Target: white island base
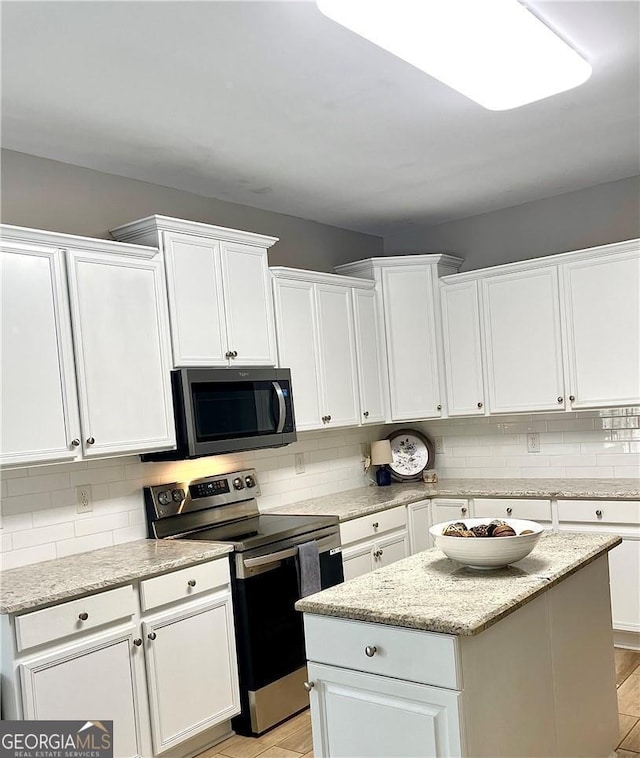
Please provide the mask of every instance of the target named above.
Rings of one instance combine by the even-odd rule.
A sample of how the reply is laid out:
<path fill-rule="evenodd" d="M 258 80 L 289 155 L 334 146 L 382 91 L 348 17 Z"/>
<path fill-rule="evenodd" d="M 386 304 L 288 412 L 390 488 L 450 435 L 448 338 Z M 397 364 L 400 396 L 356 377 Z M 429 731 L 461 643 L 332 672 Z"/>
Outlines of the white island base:
<path fill-rule="evenodd" d="M 482 631 L 470 636 L 437 633 L 342 618 L 333 609 L 333 615 L 304 614 L 311 702 L 314 755 L 318 758 L 330 757 L 387 758 L 403 756 L 481 758 L 583 758 L 613 756 L 619 737 L 607 558 L 605 553 Z"/>

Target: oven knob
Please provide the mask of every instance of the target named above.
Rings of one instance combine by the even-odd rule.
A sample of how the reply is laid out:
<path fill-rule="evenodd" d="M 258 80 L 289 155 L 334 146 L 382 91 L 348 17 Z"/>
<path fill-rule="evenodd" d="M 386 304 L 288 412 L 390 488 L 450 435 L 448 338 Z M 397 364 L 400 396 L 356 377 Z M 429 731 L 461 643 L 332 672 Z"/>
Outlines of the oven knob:
<path fill-rule="evenodd" d="M 172 494 L 170 490 L 163 490 L 158 495 L 158 500 L 161 505 L 167 505 L 171 502 Z"/>
<path fill-rule="evenodd" d="M 172 492 L 172 497 L 174 502 L 182 502 L 184 499 L 184 490 L 180 489 L 174 489 Z"/>
<path fill-rule="evenodd" d="M 252 488 L 257 485 L 253 476 L 246 476 L 245 479 L 245 483 L 248 488 Z"/>
<path fill-rule="evenodd" d="M 238 477 L 233 480 L 233 485 L 234 489 L 239 490 L 243 489 L 245 485 L 242 479 L 243 478 Z"/>

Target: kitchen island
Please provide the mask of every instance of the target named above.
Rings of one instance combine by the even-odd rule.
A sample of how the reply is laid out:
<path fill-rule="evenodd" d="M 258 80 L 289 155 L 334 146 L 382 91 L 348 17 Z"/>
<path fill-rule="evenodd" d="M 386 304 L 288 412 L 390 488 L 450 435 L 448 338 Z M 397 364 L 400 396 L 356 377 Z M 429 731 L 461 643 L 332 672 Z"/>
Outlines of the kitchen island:
<path fill-rule="evenodd" d="M 470 570 L 448 559 L 437 549 L 429 550 L 299 601 L 295 607 L 304 613 L 315 756 L 465 756 L 471 758 L 612 756 L 618 739 L 615 675 L 607 553 L 621 541 L 612 535 L 545 533 L 530 556 L 510 567 L 487 572 Z"/>

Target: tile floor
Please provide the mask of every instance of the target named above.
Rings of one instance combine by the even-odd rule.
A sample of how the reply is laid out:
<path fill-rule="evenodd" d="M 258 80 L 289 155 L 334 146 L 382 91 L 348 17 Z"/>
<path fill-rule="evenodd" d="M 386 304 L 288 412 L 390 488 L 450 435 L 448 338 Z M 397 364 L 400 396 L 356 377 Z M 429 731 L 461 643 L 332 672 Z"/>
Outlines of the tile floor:
<path fill-rule="evenodd" d="M 249 738 L 236 735 L 220 743 L 197 757 L 198 758 L 313 758 L 310 713 L 305 711 L 259 738 Z M 616 672 L 618 691 L 618 705 L 620 725 L 620 743 L 617 750 L 617 758 L 640 758 L 640 653 L 616 648 Z"/>

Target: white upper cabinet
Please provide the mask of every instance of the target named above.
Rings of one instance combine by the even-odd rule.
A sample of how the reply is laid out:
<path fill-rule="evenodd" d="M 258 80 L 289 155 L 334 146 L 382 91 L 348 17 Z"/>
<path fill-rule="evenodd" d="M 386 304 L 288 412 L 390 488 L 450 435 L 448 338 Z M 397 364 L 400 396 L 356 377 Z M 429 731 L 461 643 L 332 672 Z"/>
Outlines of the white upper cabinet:
<path fill-rule="evenodd" d="M 360 404 L 360 420 L 362 424 L 384 423 L 386 415 L 385 410 L 385 394 L 380 339 L 382 333 L 379 322 L 376 294 L 373 289 L 359 289 L 353 288 L 353 305 Z"/>
<path fill-rule="evenodd" d="M 356 425 L 369 420 L 360 413 L 359 386 L 372 387 L 379 379 L 379 367 L 368 360 L 357 361 L 353 308 L 353 291 L 359 287 L 371 291 L 373 283 L 334 275 L 288 268 L 276 267 L 271 269 L 273 277 L 279 364 L 291 369 L 293 398 L 297 429 L 302 430 Z"/>
<path fill-rule="evenodd" d="M 3 226 L 2 261 L 3 268 L 2 465 L 65 460 L 80 457 L 110 456 L 172 448 L 175 438 L 170 385 L 170 356 L 166 297 L 162 264 L 158 250 L 28 229 Z"/>
<path fill-rule="evenodd" d="M 390 401 L 390 420 L 397 421 L 441 417 L 444 402 L 441 378 L 441 349 L 437 279 L 439 275 L 456 271 L 461 259 L 438 255 L 414 255 L 376 258 L 335 267 L 340 274 L 363 276 L 376 280 L 380 288 L 383 308 Z"/>
<path fill-rule="evenodd" d="M 276 364 L 276 352 L 273 311 L 266 251 L 278 239 L 252 233 L 156 215 L 119 227 L 111 232 L 116 239 L 161 247 L 165 254 L 174 366 L 255 366 Z"/>
<path fill-rule="evenodd" d="M 572 409 L 593 408 L 616 405 L 636 405 L 640 403 L 640 246 L 638 241 L 599 248 L 597 255 L 566 263 L 561 268 L 564 299 L 564 318 L 566 333 L 567 388 Z"/>
<path fill-rule="evenodd" d="M 1 244 L 0 270 L 1 274 L 1 407 L 2 429 L 0 462 L 4 465 L 72 460 L 79 455 L 80 437 L 73 360 L 73 353 L 65 278 L 64 253 L 54 247 L 3 240 Z"/>
<path fill-rule="evenodd" d="M 489 403 L 491 413 L 523 412 L 560 410 L 565 409 L 557 268 L 553 265 L 536 268 L 517 268 L 509 272 L 481 278 L 484 318 Z"/>
<path fill-rule="evenodd" d="M 167 449 L 176 443 L 169 376 L 170 364 L 166 302 L 162 266 L 158 255 L 146 248 L 140 248 L 148 257 L 136 257 L 125 254 L 68 250 L 70 296 L 83 440 L 83 454 L 88 457 Z"/>
<path fill-rule="evenodd" d="M 441 280 L 441 306 L 447 401 L 448 416 L 475 415 L 484 415 L 486 407 L 483 374 L 480 314 L 477 282 L 472 280 L 448 284 L 446 280 Z"/>

